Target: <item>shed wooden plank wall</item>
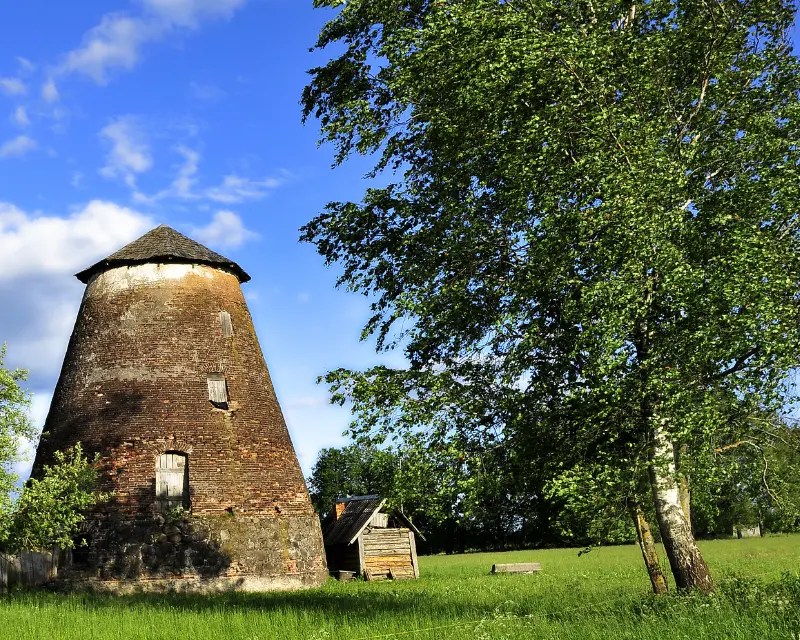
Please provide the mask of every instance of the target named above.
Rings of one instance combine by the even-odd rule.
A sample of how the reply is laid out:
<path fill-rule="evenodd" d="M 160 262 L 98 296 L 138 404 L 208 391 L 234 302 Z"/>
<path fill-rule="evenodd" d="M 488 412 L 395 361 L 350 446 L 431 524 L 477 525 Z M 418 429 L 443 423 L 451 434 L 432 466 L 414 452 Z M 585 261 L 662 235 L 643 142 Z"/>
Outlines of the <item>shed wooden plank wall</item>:
<path fill-rule="evenodd" d="M 415 552 L 411 542 L 411 532 L 406 528 L 397 528 L 395 529 L 373 529 L 365 531 L 361 536 L 363 540 L 365 570 L 368 578 L 375 576 L 383 576 L 391 572 L 392 577 L 417 577 Z"/>

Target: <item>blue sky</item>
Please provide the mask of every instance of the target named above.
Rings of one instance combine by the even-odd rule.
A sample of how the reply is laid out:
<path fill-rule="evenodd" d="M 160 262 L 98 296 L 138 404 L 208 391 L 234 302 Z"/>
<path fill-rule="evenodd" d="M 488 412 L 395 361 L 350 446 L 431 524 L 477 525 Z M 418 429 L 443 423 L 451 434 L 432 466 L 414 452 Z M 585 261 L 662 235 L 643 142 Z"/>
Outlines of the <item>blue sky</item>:
<path fill-rule="evenodd" d="M 298 229 L 332 200 L 360 199 L 368 163 L 359 159 L 333 171 L 331 148 L 317 148 L 317 123 L 302 124 L 299 100 L 308 69 L 326 59 L 327 53 L 308 53 L 330 12 L 313 9 L 310 0 L 87 0 L 71 3 L 28 0 L 4 4 L 0 26 L 0 267 L 0 342 L 8 342 L 7 365 L 30 369 L 29 388 L 35 395 L 33 412 L 38 424 L 44 420 L 83 289 L 73 274 L 160 223 L 166 223 L 239 262 L 254 278 L 244 289 L 304 471 L 308 472 L 320 447 L 342 444 L 349 411 L 328 405 L 326 389 L 316 384 L 316 377 L 337 366 L 361 367 L 381 361 L 400 363 L 400 356 L 376 356 L 373 346 L 357 339 L 368 312 L 365 298 L 333 288 L 336 272 L 326 268 L 311 246 L 298 244 Z"/>
<path fill-rule="evenodd" d="M 298 229 L 332 200 L 360 199 L 368 162 L 358 158 L 333 171 L 331 148 L 317 148 L 317 123 L 302 125 L 299 101 L 308 68 L 326 61 L 328 53 L 308 51 L 331 12 L 312 9 L 312 0 L 83 0 L 79 2 L 27 1 L 4 3 L 0 23 L 0 342 L 8 342 L 7 365 L 29 368 L 34 417 L 40 425 L 46 413 L 83 289 L 72 275 L 160 223 L 167 223 L 239 262 L 254 278 L 244 288 L 302 466 L 308 472 L 320 447 L 343 444 L 349 411 L 328 405 L 326 389 L 315 384 L 317 376 L 338 366 L 359 368 L 379 362 L 402 363 L 401 355 L 377 356 L 371 344 L 357 340 L 369 306 L 363 298 L 334 288 L 335 271 L 327 270 L 311 246 L 298 244 Z"/>

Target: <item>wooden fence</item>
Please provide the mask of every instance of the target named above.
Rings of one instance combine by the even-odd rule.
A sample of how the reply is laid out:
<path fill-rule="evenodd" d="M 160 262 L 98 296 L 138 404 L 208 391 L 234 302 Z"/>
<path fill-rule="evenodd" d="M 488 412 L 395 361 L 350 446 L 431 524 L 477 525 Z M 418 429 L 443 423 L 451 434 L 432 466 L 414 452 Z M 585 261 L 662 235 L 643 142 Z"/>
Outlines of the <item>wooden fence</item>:
<path fill-rule="evenodd" d="M 0 554 L 0 593 L 4 593 L 11 589 L 21 587 L 31 587 L 44 584 L 55 579 L 58 571 L 59 560 L 61 553 L 59 548 L 55 548 L 51 551 L 45 552 L 36 552 L 24 551 L 15 556 Z"/>

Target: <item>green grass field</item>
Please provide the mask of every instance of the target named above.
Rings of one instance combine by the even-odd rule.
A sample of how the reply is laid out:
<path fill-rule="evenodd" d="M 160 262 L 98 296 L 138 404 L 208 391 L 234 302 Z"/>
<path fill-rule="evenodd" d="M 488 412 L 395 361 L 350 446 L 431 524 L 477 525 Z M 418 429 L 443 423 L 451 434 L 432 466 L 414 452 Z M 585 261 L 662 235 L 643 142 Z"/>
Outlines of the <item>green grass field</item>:
<path fill-rule="evenodd" d="M 714 597 L 688 596 L 653 598 L 637 546 L 600 548 L 580 557 L 574 549 L 420 557 L 421 577 L 418 581 L 341 584 L 333 581 L 318 589 L 301 592 L 266 594 L 229 594 L 213 596 L 145 595 L 118 597 L 73 594 L 19 593 L 0 598 L 0 638 L 12 640 L 45 639 L 225 639 L 260 640 L 397 638 L 402 639 L 638 638 L 652 640 L 712 638 L 800 638 L 800 536 L 778 536 L 759 539 L 702 542 L 702 550 L 722 588 Z M 532 576 L 489 576 L 493 562 L 541 561 L 543 572 Z"/>

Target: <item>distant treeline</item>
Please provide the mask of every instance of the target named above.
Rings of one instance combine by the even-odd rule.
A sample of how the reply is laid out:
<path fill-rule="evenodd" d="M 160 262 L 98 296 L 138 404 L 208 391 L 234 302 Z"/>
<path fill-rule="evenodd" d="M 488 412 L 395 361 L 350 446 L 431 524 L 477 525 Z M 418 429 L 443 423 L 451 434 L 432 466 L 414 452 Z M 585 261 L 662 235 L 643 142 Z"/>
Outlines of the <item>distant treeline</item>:
<path fill-rule="evenodd" d="M 325 449 L 320 452 L 308 482 L 315 507 L 323 518 L 330 514 L 337 496 L 379 494 L 409 515 L 429 540 L 420 550 L 430 553 L 560 546 L 577 546 L 636 542 L 636 534 L 623 496 L 614 502 L 582 480 L 583 491 L 564 491 L 550 480 L 549 470 L 539 462 L 524 460 L 502 441 L 470 450 L 442 449 L 402 450 L 378 448 L 367 444 Z M 793 446 L 779 444 L 766 452 L 741 445 L 721 456 L 714 474 L 692 482 L 691 523 L 697 538 L 732 536 L 737 528 L 760 527 L 762 533 L 800 531 L 800 454 Z M 785 426 L 787 444 L 797 437 L 796 430 Z"/>

